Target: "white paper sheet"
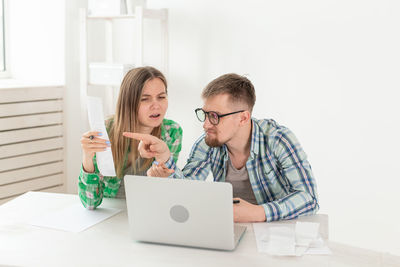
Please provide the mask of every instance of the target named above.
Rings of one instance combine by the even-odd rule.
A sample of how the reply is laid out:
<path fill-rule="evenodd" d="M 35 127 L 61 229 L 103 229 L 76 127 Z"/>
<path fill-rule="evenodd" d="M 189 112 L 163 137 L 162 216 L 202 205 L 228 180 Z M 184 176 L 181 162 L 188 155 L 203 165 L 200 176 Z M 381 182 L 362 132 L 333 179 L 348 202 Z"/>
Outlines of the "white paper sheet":
<path fill-rule="evenodd" d="M 297 222 L 295 226 L 296 241 L 296 245 L 298 246 L 302 246 L 309 247 L 311 243 L 312 242 L 317 239 L 318 235 L 319 225 L 319 223 L 307 222 Z"/>
<path fill-rule="evenodd" d="M 104 208 L 100 207 L 94 210 L 89 210 L 84 208 L 81 203 L 77 203 L 70 206 L 60 210 L 46 214 L 46 215 L 36 218 L 28 222 L 30 224 L 36 226 L 56 229 L 75 233 L 80 232 L 96 224 L 101 222 L 114 215 L 122 211 L 120 209 L 108 208 Z"/>
<path fill-rule="evenodd" d="M 330 249 L 325 244 L 323 240 L 318 233 L 319 223 L 298 222 L 296 224 L 274 223 L 275 224 L 265 223 L 253 223 L 253 229 L 255 234 L 258 251 L 262 253 L 267 253 L 271 255 L 290 256 L 313 255 L 324 255 L 331 254 Z"/>
<path fill-rule="evenodd" d="M 289 255 L 293 256 L 296 254 L 295 237 L 294 229 L 290 227 L 282 226 L 275 227 L 270 227 L 269 232 L 269 236 L 268 240 L 265 240 L 265 235 L 263 240 L 267 242 L 267 253 L 274 255 Z"/>
<path fill-rule="evenodd" d="M 108 134 L 105 127 L 105 123 L 101 98 L 95 97 L 91 97 L 87 96 L 87 104 L 89 124 L 92 131 L 98 131 L 102 133 L 101 138 L 109 140 Z M 113 158 L 112 154 L 111 147 L 109 147 L 103 152 L 96 152 L 96 157 L 97 163 L 100 173 L 104 176 L 116 176 Z"/>

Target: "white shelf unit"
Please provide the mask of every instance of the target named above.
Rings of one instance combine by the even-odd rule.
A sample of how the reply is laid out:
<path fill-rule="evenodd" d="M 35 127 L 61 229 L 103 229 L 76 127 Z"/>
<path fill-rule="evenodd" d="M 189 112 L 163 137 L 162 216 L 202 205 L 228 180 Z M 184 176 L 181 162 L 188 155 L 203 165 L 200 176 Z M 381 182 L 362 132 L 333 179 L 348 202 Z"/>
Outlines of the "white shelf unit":
<path fill-rule="evenodd" d="M 168 9 L 150 9 L 137 6 L 134 14 L 103 16 L 105 15 L 88 15 L 87 10 L 83 8 L 80 11 L 80 104 L 85 130 L 88 129 L 87 117 L 86 99 L 88 92 L 89 81 L 88 76 L 89 71 L 88 52 L 88 21 L 99 20 L 103 20 L 105 23 L 105 63 L 113 63 L 113 22 L 116 20 L 127 20 L 125 19 L 135 20 L 134 33 L 134 45 L 136 61 L 131 63 L 136 67 L 143 66 L 143 59 L 144 55 L 143 50 L 143 46 L 144 20 L 147 19 L 159 20 L 161 25 L 162 43 L 162 72 L 168 77 L 169 58 L 168 57 Z M 113 102 L 115 98 L 114 91 L 111 85 L 103 85 L 110 88 L 107 91 L 107 98 L 112 100 L 105 105 L 112 110 Z"/>

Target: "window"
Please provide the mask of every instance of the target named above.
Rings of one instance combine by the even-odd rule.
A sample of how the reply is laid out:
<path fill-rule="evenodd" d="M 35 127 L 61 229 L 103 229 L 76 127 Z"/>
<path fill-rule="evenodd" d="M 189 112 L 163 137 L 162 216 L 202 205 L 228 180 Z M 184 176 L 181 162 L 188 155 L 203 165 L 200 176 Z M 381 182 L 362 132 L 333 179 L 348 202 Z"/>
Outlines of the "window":
<path fill-rule="evenodd" d="M 7 56 L 6 45 L 6 34 L 5 30 L 6 26 L 5 13 L 5 0 L 0 0 L 0 77 L 4 77 L 8 75 L 7 63 L 6 65 L 8 58 L 7 60 L 6 54 Z"/>

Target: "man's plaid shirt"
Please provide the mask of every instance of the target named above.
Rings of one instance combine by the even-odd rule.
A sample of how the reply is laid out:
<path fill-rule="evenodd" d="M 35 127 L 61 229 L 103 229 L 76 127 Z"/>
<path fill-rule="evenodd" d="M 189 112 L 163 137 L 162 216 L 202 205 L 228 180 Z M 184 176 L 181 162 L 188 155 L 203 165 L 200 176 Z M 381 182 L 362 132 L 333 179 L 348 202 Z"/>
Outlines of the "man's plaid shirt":
<path fill-rule="evenodd" d="M 301 215 L 315 214 L 319 208 L 316 183 L 306 155 L 293 133 L 285 127 L 279 125 L 273 120 L 259 120 L 252 118 L 251 150 L 246 165 L 251 185 L 258 204 L 264 207 L 267 222 L 285 219 L 293 219 Z M 205 180 L 211 170 L 215 181 L 224 183 L 226 175 L 228 155 L 226 144 L 220 147 L 209 147 L 205 142 L 204 134 L 195 142 L 186 165 L 182 170 L 178 169 L 172 158 L 165 164 L 176 171 L 171 177 L 201 180 Z"/>

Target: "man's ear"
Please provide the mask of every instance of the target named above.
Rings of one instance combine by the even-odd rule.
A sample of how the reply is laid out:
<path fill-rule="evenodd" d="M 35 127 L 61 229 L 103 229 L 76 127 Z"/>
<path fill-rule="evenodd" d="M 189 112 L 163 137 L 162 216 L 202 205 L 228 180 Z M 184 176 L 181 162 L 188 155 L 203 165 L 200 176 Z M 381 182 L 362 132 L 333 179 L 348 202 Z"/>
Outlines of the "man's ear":
<path fill-rule="evenodd" d="M 247 110 L 246 110 L 240 113 L 240 126 L 242 126 L 248 123 L 249 121 L 250 119 L 251 121 L 251 115 L 249 111 Z"/>

